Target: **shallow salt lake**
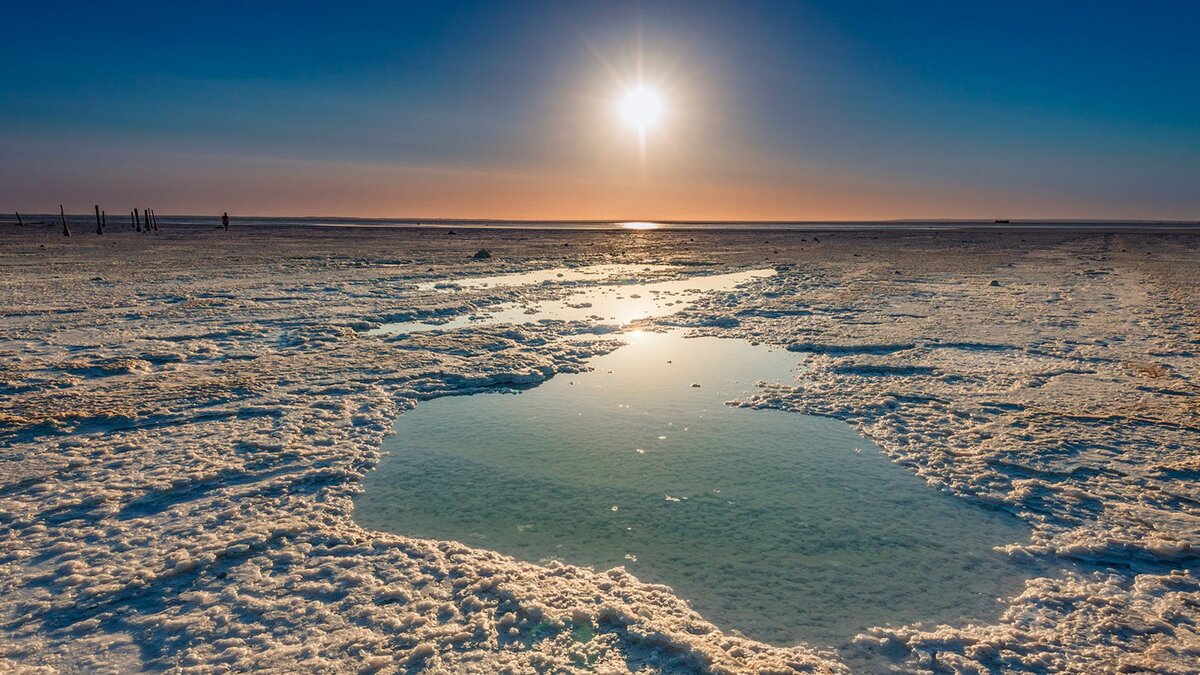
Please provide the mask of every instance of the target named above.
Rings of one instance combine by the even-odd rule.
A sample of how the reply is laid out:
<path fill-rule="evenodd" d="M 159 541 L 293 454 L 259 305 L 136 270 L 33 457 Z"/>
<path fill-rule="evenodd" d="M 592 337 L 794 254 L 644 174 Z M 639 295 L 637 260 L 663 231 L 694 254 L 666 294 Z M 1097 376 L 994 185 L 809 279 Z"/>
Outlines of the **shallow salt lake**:
<path fill-rule="evenodd" d="M 724 274 L 688 276 L 684 278 L 657 282 L 621 276 L 635 274 L 641 271 L 659 273 L 672 269 L 664 266 L 630 265 L 599 266 L 610 269 L 592 272 L 587 278 L 604 282 L 573 293 L 561 300 L 525 303 L 505 303 L 475 314 L 463 315 L 439 324 L 416 321 L 388 323 L 368 333 L 373 335 L 410 333 L 432 330 L 448 330 L 505 323 L 522 324 L 545 320 L 584 321 L 606 325 L 623 326 L 636 320 L 663 316 L 677 312 L 707 292 L 732 289 L 739 284 L 776 274 L 773 269 L 760 269 Z M 556 268 L 533 273 L 437 282 L 436 287 L 446 290 L 492 286 L 516 286 L 538 283 L 572 273 L 570 268 Z"/>
<path fill-rule="evenodd" d="M 570 268 L 562 267 L 498 275 L 470 277 L 450 281 L 442 280 L 427 282 L 417 286 L 418 290 L 430 290 L 451 291 L 456 290 L 493 288 L 586 281 L 615 281 L 623 279 L 644 281 L 646 274 L 677 272 L 681 269 L 676 266 L 651 264 L 608 264 L 606 265 L 589 265 Z"/>
<path fill-rule="evenodd" d="M 366 527 L 412 536 L 459 541 L 533 561 L 555 560 L 600 568 L 623 565 L 643 580 L 670 585 L 710 622 L 767 642 L 841 646 L 860 630 L 876 625 L 994 619 L 1002 609 L 996 598 L 1019 592 L 1030 570 L 993 551 L 994 546 L 1029 540 L 1029 529 L 1007 514 L 991 511 L 939 492 L 888 459 L 846 425 L 833 419 L 727 406 L 724 402 L 752 391 L 757 380 L 792 381 L 798 356 L 738 341 L 636 332 L 624 335 L 630 344 L 591 362 L 594 372 L 561 376 L 520 394 L 483 394 L 426 401 L 400 417 L 385 445 L 388 454 L 365 480 L 365 491 L 356 499 L 355 518 Z"/>

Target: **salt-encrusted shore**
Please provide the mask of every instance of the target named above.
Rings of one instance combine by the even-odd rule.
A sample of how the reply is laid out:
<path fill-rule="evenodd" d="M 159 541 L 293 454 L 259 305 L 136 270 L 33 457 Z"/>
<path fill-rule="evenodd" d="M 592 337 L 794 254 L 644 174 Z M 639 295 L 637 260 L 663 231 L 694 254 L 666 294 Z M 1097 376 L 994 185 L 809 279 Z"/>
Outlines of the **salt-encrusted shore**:
<path fill-rule="evenodd" d="M 155 236 L 123 233 L 62 238 L 52 227 L 0 227 L 0 668 L 74 672 L 176 670 L 516 672 L 573 670 L 671 672 L 833 672 L 891 665 L 906 671 L 1200 672 L 1200 451 L 1200 301 L 1200 235 L 1075 232 L 695 232 L 414 230 L 172 227 Z M 384 321 L 457 315 L 505 302 L 560 297 L 571 285 L 429 293 L 419 282 L 575 264 L 685 263 L 698 273 L 778 266 L 779 274 L 706 299 L 661 324 L 788 347 L 807 367 L 803 381 L 770 384 L 740 403 L 834 416 L 847 421 L 936 488 L 1016 514 L 1034 527 L 1034 542 L 1011 547 L 1012 555 L 1072 561 L 1070 571 L 1031 581 L 995 626 L 878 628 L 855 640 L 860 657 L 761 644 L 715 628 L 664 587 L 644 584 L 622 571 L 534 565 L 463 546 L 365 531 L 352 520 L 351 499 L 397 413 L 432 397 L 484 389 L 528 387 L 558 373 L 584 370 L 590 357 L 618 347 L 613 335 L 582 337 L 583 325 L 500 326 L 400 338 L 364 335 Z M 492 250 L 491 260 L 468 260 L 479 247 Z"/>

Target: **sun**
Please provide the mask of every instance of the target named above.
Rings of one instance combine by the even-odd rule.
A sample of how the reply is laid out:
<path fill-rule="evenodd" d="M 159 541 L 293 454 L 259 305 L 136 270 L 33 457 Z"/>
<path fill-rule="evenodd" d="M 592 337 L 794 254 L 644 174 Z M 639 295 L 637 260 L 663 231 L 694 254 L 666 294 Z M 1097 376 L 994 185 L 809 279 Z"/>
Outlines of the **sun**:
<path fill-rule="evenodd" d="M 662 116 L 664 108 L 661 96 L 653 89 L 643 86 L 639 86 L 626 91 L 619 106 L 622 119 L 642 133 L 658 124 Z"/>

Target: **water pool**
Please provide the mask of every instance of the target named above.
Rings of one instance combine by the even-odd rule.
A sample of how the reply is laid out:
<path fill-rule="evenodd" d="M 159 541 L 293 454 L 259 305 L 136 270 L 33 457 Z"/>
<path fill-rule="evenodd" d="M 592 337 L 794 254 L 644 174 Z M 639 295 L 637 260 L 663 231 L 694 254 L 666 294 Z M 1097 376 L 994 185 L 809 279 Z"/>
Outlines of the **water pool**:
<path fill-rule="evenodd" d="M 366 527 L 420 537 L 455 540 L 533 561 L 556 560 L 601 568 L 623 565 L 644 580 L 670 585 L 709 621 L 767 642 L 838 646 L 871 625 L 996 618 L 1002 607 L 996 598 L 1018 592 L 1030 571 L 992 548 L 1029 539 L 1029 530 L 1014 518 L 938 492 L 887 458 L 845 424 L 833 419 L 727 406 L 725 401 L 752 390 L 757 380 L 791 381 L 796 354 L 715 338 L 686 339 L 677 333 L 632 333 L 628 345 L 594 360 L 592 373 L 560 376 L 520 394 L 487 394 L 431 400 L 400 416 L 384 447 L 389 453 L 365 481 L 365 491 L 356 499 L 355 518 Z"/>
<path fill-rule="evenodd" d="M 738 285 L 775 274 L 774 269 L 758 269 L 731 273 L 693 276 L 665 281 L 646 281 L 629 278 L 625 283 L 613 283 L 612 275 L 607 276 L 604 283 L 571 293 L 561 300 L 527 303 L 504 303 L 475 314 L 461 315 L 439 324 L 416 321 L 387 323 L 367 333 L 373 335 L 404 334 L 438 329 L 445 330 L 509 323 L 519 324 L 534 323 L 545 320 L 582 321 L 600 325 L 624 326 L 635 320 L 664 316 L 678 312 L 707 292 L 735 289 Z M 451 289 L 469 282 L 438 281 L 438 286 Z M 546 270 L 536 273 L 544 277 L 551 274 L 564 273 L 557 270 Z M 654 266 L 627 266 L 644 268 L 654 272 Z"/>

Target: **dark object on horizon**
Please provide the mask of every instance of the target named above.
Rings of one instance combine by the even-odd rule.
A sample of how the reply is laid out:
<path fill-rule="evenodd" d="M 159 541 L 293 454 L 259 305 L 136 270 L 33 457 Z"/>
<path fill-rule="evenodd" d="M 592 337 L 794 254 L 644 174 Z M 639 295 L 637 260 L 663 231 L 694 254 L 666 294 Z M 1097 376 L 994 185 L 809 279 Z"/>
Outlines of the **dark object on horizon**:
<path fill-rule="evenodd" d="M 23 226 L 23 222 L 19 213 L 20 212 L 15 212 L 16 217 L 20 226 Z"/>
<path fill-rule="evenodd" d="M 70 237 L 71 235 L 69 228 L 65 219 L 65 214 L 63 210 L 63 207 L 60 203 L 60 217 L 62 222 L 63 232 L 64 237 Z"/>
<path fill-rule="evenodd" d="M 98 205 L 94 205 L 96 221 L 96 235 L 103 235 L 103 229 L 100 212 L 100 209 Z"/>
<path fill-rule="evenodd" d="M 472 257 L 474 259 L 488 259 L 492 257 L 490 251 L 484 248 L 476 252 Z"/>
<path fill-rule="evenodd" d="M 101 213 L 101 225 L 102 229 L 106 230 L 107 228 L 106 212 L 102 208 Z"/>
<path fill-rule="evenodd" d="M 993 223 L 1000 224 L 1006 224 L 1010 223 L 1010 219 L 996 219 Z"/>
<path fill-rule="evenodd" d="M 228 213 L 224 211 L 221 221 L 225 231 L 227 232 L 229 229 L 229 220 Z"/>
<path fill-rule="evenodd" d="M 457 235 L 457 233 L 453 230 L 449 230 L 448 233 L 448 235 Z"/>

